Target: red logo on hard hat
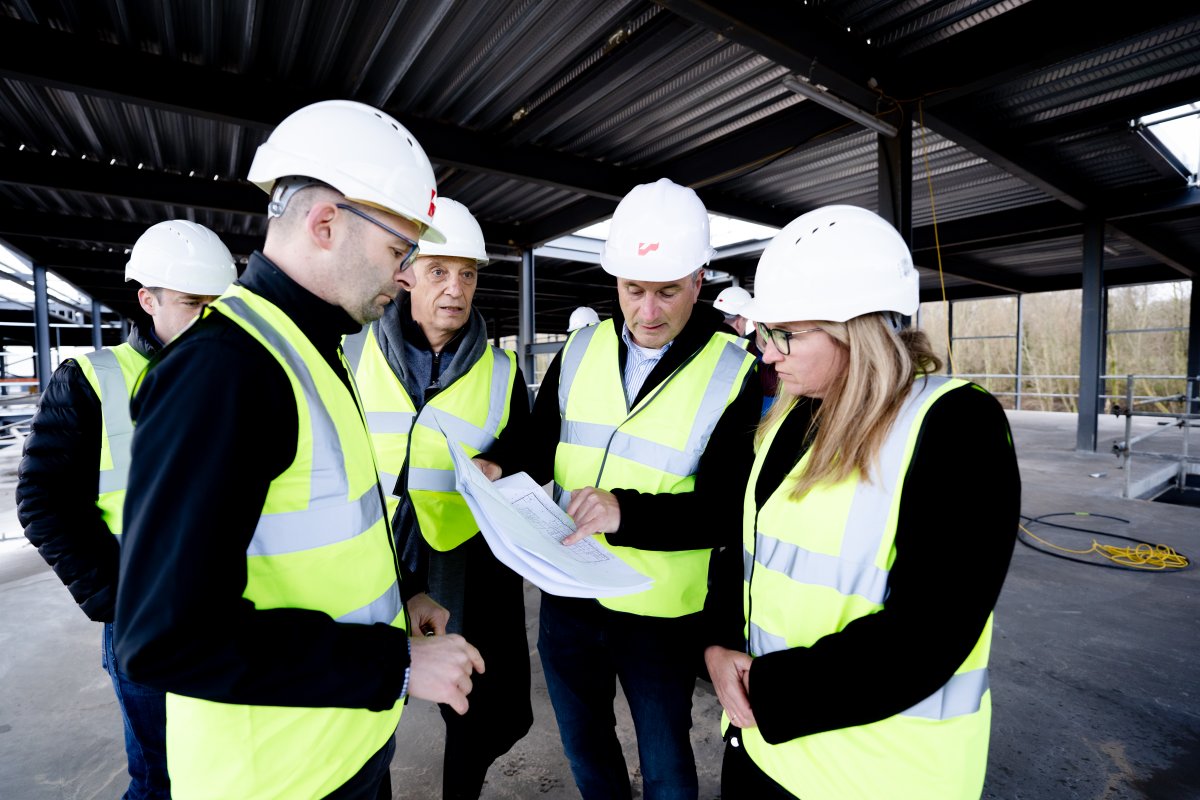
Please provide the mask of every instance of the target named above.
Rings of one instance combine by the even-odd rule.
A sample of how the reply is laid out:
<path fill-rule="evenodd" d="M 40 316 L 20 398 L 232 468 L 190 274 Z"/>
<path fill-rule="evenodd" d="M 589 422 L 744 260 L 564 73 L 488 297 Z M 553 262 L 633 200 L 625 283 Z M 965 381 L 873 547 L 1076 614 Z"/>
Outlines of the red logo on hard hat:
<path fill-rule="evenodd" d="M 431 189 L 431 195 L 429 207 L 428 212 L 428 216 L 433 219 L 436 209 L 435 203 L 436 193 L 436 189 Z"/>
<path fill-rule="evenodd" d="M 652 243 L 639 243 L 638 248 L 638 256 L 644 256 L 653 251 L 659 250 L 659 242 L 654 242 Z"/>

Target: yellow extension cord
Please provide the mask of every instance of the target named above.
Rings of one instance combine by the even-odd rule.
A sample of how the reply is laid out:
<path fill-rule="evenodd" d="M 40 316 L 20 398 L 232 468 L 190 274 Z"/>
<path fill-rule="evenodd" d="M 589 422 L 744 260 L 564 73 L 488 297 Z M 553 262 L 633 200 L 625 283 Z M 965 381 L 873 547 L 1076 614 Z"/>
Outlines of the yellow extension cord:
<path fill-rule="evenodd" d="M 1027 535 L 1042 544 L 1055 550 L 1076 555 L 1084 555 L 1095 554 L 1124 567 L 1138 570 L 1157 571 L 1186 568 L 1190 563 L 1188 558 L 1167 545 L 1142 543 L 1131 546 L 1104 545 L 1093 539 L 1089 548 L 1085 550 L 1072 549 L 1059 546 L 1039 537 L 1031 532 L 1023 525 L 1018 526 Z"/>

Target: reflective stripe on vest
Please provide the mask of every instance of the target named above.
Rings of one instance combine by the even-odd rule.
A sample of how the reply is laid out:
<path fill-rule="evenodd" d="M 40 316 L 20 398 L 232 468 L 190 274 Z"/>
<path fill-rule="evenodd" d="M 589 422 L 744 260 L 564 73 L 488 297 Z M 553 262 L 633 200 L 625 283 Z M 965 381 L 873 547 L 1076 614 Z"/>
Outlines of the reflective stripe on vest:
<path fill-rule="evenodd" d="M 714 334 L 706 344 L 630 409 L 620 380 L 619 339 L 614 321 L 608 321 L 576 331 L 565 345 L 560 363 L 560 439 L 555 459 L 556 499 L 564 509 L 568 503 L 567 491 L 587 486 L 634 489 L 646 493 L 678 493 L 692 490 L 699 461 L 713 431 L 728 405 L 737 397 L 754 362 L 743 341 L 723 333 Z M 645 592 L 598 601 L 609 608 L 648 616 L 677 617 L 700 611 L 705 597 L 709 550 L 653 551 L 611 546 L 602 533 L 594 538 L 637 570 L 654 579 L 654 586 Z"/>
<path fill-rule="evenodd" d="M 355 365 L 355 375 L 362 394 L 367 420 L 381 468 L 380 478 L 388 497 L 388 513 L 393 516 L 405 491 L 410 499 L 423 537 L 435 550 L 448 551 L 465 542 L 479 530 L 472 514 L 455 488 L 454 470 L 446 444 L 447 439 L 460 443 L 471 456 L 490 448 L 507 423 L 515 373 L 515 356 L 509 351 L 489 346 L 468 371 L 431 398 L 418 413 L 408 393 L 385 356 L 376 337 L 377 325 L 372 325 L 346 340 L 343 348 Z M 398 477 L 407 465 L 405 486 L 397 487 Z"/>
<path fill-rule="evenodd" d="M 123 508 L 131 461 L 131 449 L 133 425 L 130 413 L 130 402 L 138 376 L 149 361 L 127 342 L 112 348 L 104 349 L 76 357 L 76 361 L 99 399 L 102 413 L 102 424 L 97 505 L 108 528 L 113 534 L 120 535 L 123 524 Z"/>
<path fill-rule="evenodd" d="M 370 441 L 358 398 L 282 310 L 236 284 L 205 312 L 224 314 L 276 359 L 294 392 L 298 425 L 295 458 L 271 483 L 246 556 L 246 584 L 243 595 L 259 610 L 290 608 L 321 612 L 342 623 L 369 625 L 383 623 L 403 629 L 406 623 L 398 585 L 399 572 Z M 302 708 L 219 703 L 167 693 L 167 750 L 173 797 L 179 800 L 215 800 L 232 797 L 260 800 L 325 796 L 346 782 L 393 736 L 404 702 L 378 712 L 352 708 Z"/>
<path fill-rule="evenodd" d="M 868 482 L 855 475 L 837 484 L 820 484 L 798 502 L 789 496 L 793 480 L 809 463 L 806 455 L 760 509 L 756 508 L 754 490 L 763 463 L 781 427 L 777 423 L 760 446 L 747 488 L 743 536 L 744 600 L 752 615 L 745 628 L 751 654 L 759 656 L 796 647 L 808 647 L 824 636 L 836 633 L 854 620 L 882 609 L 886 601 L 898 511 L 904 481 L 926 414 L 942 394 L 967 384 L 963 380 L 918 378 L 883 443 Z M 873 723 L 806 736 L 777 745 L 767 744 L 756 729 L 741 732 L 745 750 L 764 772 L 792 792 L 809 800 L 886 797 L 910 800 L 927 797 L 977 799 L 982 788 L 990 714 L 987 665 L 991 626 L 990 617 L 971 654 L 938 691 L 900 714 Z M 881 681 L 886 671 L 886 655 L 881 654 Z"/>
<path fill-rule="evenodd" d="M 343 452 L 338 431 L 316 388 L 316 383 L 308 366 L 292 344 L 237 296 L 222 297 L 223 306 L 257 332 L 284 360 L 300 384 L 301 392 L 308 403 L 313 452 L 308 507 L 300 510 L 262 514 L 248 549 L 248 556 L 268 556 L 307 550 L 343 541 L 367 532 L 385 516 L 376 486 L 371 486 L 359 497 L 347 500 L 350 493 Z M 394 616 L 387 619 L 370 620 L 391 623 Z"/>

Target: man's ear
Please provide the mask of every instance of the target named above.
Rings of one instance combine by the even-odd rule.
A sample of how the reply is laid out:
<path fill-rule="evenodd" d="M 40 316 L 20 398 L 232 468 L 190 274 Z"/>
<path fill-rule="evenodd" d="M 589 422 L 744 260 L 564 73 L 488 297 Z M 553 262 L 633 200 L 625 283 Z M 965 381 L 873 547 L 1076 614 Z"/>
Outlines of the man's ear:
<path fill-rule="evenodd" d="M 137 293 L 137 297 L 139 304 L 142 309 L 148 316 L 153 317 L 158 307 L 157 299 L 151 291 L 144 287 L 140 287 Z"/>
<path fill-rule="evenodd" d="M 334 245 L 335 234 L 332 223 L 338 214 L 338 210 L 334 202 L 322 201 L 314 204 L 309 210 L 305 218 L 305 230 L 312 242 L 322 250 L 331 250 Z"/>

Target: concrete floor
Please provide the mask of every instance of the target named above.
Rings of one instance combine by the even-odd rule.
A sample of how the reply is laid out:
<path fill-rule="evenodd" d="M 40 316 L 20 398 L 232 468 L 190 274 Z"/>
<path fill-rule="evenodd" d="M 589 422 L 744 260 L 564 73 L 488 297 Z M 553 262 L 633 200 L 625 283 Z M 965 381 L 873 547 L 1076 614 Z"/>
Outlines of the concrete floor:
<path fill-rule="evenodd" d="M 994 723 L 985 799 L 1182 800 L 1200 798 L 1200 616 L 1197 612 L 1200 570 L 1169 574 L 1138 574 L 1077 564 L 1041 555 L 1019 544 L 997 612 L 991 669 Z M 0 452 L 0 534 L 11 538 L 0 542 L 0 797 L 10 800 L 117 797 L 126 785 L 119 719 L 108 678 L 99 666 L 99 630 L 73 605 L 66 590 L 20 536 L 11 507 L 15 464 L 11 453 Z M 1031 516 L 1064 511 L 1108 514 L 1131 520 L 1128 525 L 1092 519 L 1075 523 L 1172 545 L 1189 556 L 1200 556 L 1200 509 L 1120 499 L 1123 476 L 1108 448 L 1122 428 L 1113 418 L 1101 419 L 1101 454 L 1075 454 L 1075 417 L 1041 412 L 1012 412 L 1012 420 L 1024 482 L 1024 512 Z M 560 744 L 535 651 L 537 592 L 527 591 L 527 624 L 534 675 L 534 731 L 492 768 L 484 798 L 577 797 Z M 439 797 L 441 722 L 432 705 L 414 701 L 404 713 L 392 770 L 397 799 Z M 720 741 L 716 729 L 719 710 L 710 689 L 702 683 L 696 690 L 693 735 L 704 800 L 719 797 Z M 619 709 L 619 727 L 630 765 L 637 765 L 628 713 Z M 1086 547 L 1089 538 L 1043 528 L 1035 531 L 1069 547 Z M 971 520 L 943 520 L 931 509 L 930 524 L 960 524 L 968 531 Z"/>

